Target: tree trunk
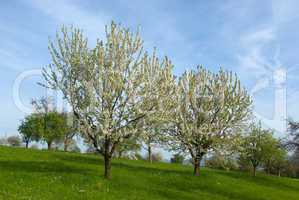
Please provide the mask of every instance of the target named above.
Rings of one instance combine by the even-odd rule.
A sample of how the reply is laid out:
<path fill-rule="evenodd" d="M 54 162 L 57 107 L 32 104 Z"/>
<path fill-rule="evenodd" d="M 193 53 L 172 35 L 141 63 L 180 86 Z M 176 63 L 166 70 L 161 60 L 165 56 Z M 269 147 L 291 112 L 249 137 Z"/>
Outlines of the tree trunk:
<path fill-rule="evenodd" d="M 118 158 L 122 158 L 122 153 L 124 152 L 120 151 L 118 153 Z"/>
<path fill-rule="evenodd" d="M 52 148 L 52 142 L 49 142 L 47 143 L 48 149 L 49 150 L 53 149 Z"/>
<path fill-rule="evenodd" d="M 111 178 L 110 174 L 111 168 L 111 157 L 107 154 L 106 153 L 104 157 L 105 167 L 105 171 L 104 176 L 106 179 L 110 179 Z"/>
<path fill-rule="evenodd" d="M 270 161 L 267 161 L 267 168 L 266 173 L 269 175 L 271 172 L 271 165 Z"/>
<path fill-rule="evenodd" d="M 194 170 L 194 176 L 200 176 L 200 164 L 201 158 L 197 158 L 199 157 L 195 158 L 193 162 Z"/>
<path fill-rule="evenodd" d="M 152 148 L 150 144 L 148 144 L 148 160 L 151 164 L 152 162 Z"/>
<path fill-rule="evenodd" d="M 28 149 L 29 143 L 29 141 L 26 141 L 26 145 L 25 143 L 26 149 Z"/>
<path fill-rule="evenodd" d="M 66 139 L 64 139 L 64 151 L 67 152 L 68 150 L 68 140 Z"/>
<path fill-rule="evenodd" d="M 256 177 L 256 167 L 258 166 L 253 166 L 253 176 Z"/>
<path fill-rule="evenodd" d="M 199 164 L 195 164 L 194 162 L 194 176 L 200 176 L 200 168 Z"/>
<path fill-rule="evenodd" d="M 278 177 L 281 177 L 281 171 L 279 167 L 278 172 Z"/>
<path fill-rule="evenodd" d="M 105 168 L 104 175 L 105 179 L 109 179 L 111 178 L 110 174 L 111 168 L 111 160 L 113 153 L 113 151 L 111 154 L 110 150 L 110 146 L 111 144 L 109 139 L 105 138 L 104 149 L 105 147 L 104 152 L 104 164 Z"/>

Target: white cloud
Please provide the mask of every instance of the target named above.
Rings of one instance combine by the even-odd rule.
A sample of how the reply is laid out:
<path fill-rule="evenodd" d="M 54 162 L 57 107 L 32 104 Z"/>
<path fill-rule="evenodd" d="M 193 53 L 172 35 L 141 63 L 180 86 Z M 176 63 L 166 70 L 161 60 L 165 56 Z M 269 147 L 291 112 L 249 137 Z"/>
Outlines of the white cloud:
<path fill-rule="evenodd" d="M 272 58 L 269 59 L 265 54 L 264 50 L 267 49 L 268 45 L 273 45 L 274 41 L 275 43 L 276 36 L 272 28 L 265 28 L 263 29 L 259 29 L 241 36 L 239 39 L 240 47 L 240 51 L 243 53 L 237 55 L 238 60 L 241 72 L 246 73 L 251 73 L 256 76 L 260 76 L 271 73 L 272 68 L 274 63 L 269 62 Z"/>
<path fill-rule="evenodd" d="M 241 43 L 244 45 L 255 45 L 264 44 L 272 41 L 275 39 L 275 35 L 273 29 L 271 28 L 266 28 L 258 30 L 257 30 L 248 34 L 244 35 L 240 38 Z"/>
<path fill-rule="evenodd" d="M 51 17 L 58 22 L 58 25 L 64 24 L 69 25 L 73 25 L 83 29 L 85 33 L 87 33 L 88 37 L 94 40 L 99 37 L 103 36 L 105 24 L 109 23 L 110 20 L 107 14 L 102 12 L 95 14 L 89 11 L 85 10 L 73 1 L 65 0 L 55 1 L 55 3 L 50 0 L 42 0 L 44 1 L 36 0 L 32 0 L 31 3 L 33 7 L 40 10 Z"/>
<path fill-rule="evenodd" d="M 34 67 L 38 67 L 37 65 L 31 62 L 27 59 L 26 60 L 27 56 L 25 52 L 24 54 L 24 51 L 20 51 L 20 49 L 16 49 L 12 47 L 4 49 L 0 48 L 0 54 L 1 66 L 6 69 L 18 72 L 22 70 L 29 69 Z"/>

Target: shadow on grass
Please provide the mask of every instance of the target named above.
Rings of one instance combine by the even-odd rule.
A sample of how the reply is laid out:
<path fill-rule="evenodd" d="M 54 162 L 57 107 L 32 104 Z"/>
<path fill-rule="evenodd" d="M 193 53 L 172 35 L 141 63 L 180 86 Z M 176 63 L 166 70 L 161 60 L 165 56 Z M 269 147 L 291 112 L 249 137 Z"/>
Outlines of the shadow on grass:
<path fill-rule="evenodd" d="M 58 173 L 79 174 L 87 174 L 92 173 L 92 170 L 81 168 L 77 168 L 73 166 L 69 166 L 64 164 L 61 162 L 56 162 L 50 161 L 52 162 L 42 161 L 0 161 L 0 171 L 22 172 L 35 173 L 33 172 L 52 173 L 50 172 Z"/>

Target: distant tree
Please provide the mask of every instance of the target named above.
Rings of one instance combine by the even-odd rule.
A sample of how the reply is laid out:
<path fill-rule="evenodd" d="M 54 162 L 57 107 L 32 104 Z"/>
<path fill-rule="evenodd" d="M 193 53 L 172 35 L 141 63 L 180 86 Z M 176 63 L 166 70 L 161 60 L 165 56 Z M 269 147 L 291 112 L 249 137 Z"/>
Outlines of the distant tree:
<path fill-rule="evenodd" d="M 39 126 L 35 126 L 39 128 L 38 131 L 41 139 L 47 143 L 48 149 L 49 151 L 52 147 L 52 144 L 54 140 L 53 138 L 52 140 L 51 138 L 51 142 L 49 138 L 48 138 L 48 142 L 46 141 L 47 139 L 45 139 L 50 136 L 51 131 L 46 129 L 50 128 L 47 125 L 48 116 L 47 118 L 49 112 L 56 112 L 53 100 L 51 97 L 43 97 L 39 98 L 33 99 L 31 101 L 31 105 L 32 105 L 34 109 L 34 113 L 36 117 L 39 121 L 41 125 Z M 54 138 L 57 139 L 59 138 Z"/>
<path fill-rule="evenodd" d="M 21 141 L 20 137 L 16 136 L 9 136 L 7 139 L 7 141 L 10 146 L 17 147 L 21 146 Z"/>
<path fill-rule="evenodd" d="M 30 148 L 33 149 L 39 149 L 38 145 L 37 144 L 33 144 L 33 146 L 32 144 Z"/>
<path fill-rule="evenodd" d="M 250 162 L 252 166 L 253 172 L 253 176 L 256 176 L 256 171 L 257 167 L 262 165 L 261 164 L 269 157 L 269 155 L 273 149 L 271 147 L 270 149 L 268 144 L 272 145 L 273 138 L 271 130 L 268 130 L 262 129 L 261 122 L 260 122 L 256 124 L 251 124 L 248 134 L 243 138 L 241 159 L 244 159 Z"/>
<path fill-rule="evenodd" d="M 77 145 L 73 146 L 71 146 L 69 151 L 71 152 L 80 153 L 81 151 L 80 147 Z"/>
<path fill-rule="evenodd" d="M 42 124 L 43 122 L 40 116 L 35 114 L 31 114 L 31 115 L 26 116 L 24 120 L 21 123 L 21 124 L 18 129 L 19 132 L 22 137 L 22 139 L 25 144 L 26 148 L 28 148 L 29 143 L 33 141 L 37 141 L 40 139 L 41 135 Z"/>
<path fill-rule="evenodd" d="M 51 149 L 53 142 L 62 140 L 64 138 L 65 134 L 68 130 L 68 126 L 65 118 L 64 115 L 55 111 L 51 111 L 46 114 L 48 115 L 43 116 L 43 123 L 42 136 L 42 140 L 46 142 L 48 146 L 48 150 L 52 150 Z"/>
<path fill-rule="evenodd" d="M 299 167 L 299 148 L 297 148 L 293 153 L 291 157 L 292 158 L 292 162 L 295 164 Z"/>
<path fill-rule="evenodd" d="M 88 139 L 87 141 L 94 145 L 95 149 L 104 156 L 105 170 L 105 178 L 110 178 L 111 160 L 117 146 L 133 136 L 140 134 L 136 130 L 136 125 L 146 116 L 151 116 L 157 109 L 161 109 L 160 104 L 167 97 L 169 97 L 169 90 L 168 83 L 173 82 L 172 65 L 166 57 L 161 63 L 155 55 L 151 56 L 143 52 L 143 42 L 138 32 L 136 34 L 112 22 L 111 25 L 106 27 L 106 36 L 105 40 L 98 40 L 94 48 L 88 48 L 87 39 L 83 35 L 82 30 L 62 28 L 62 35 L 57 34 L 57 40 L 49 44 L 50 53 L 52 57 L 52 63 L 42 71 L 46 82 L 46 87 L 60 90 L 70 105 L 74 115 L 77 119 L 80 130 Z"/>
<path fill-rule="evenodd" d="M 280 176 L 281 168 L 285 165 L 287 158 L 287 153 L 283 146 L 278 139 L 274 138 L 273 136 L 273 132 L 269 131 L 269 134 L 268 134 L 266 139 L 267 141 L 263 147 L 264 151 L 263 165 L 265 169 L 267 174 L 269 174 L 274 171 Z"/>
<path fill-rule="evenodd" d="M 137 152 L 138 153 L 134 153 L 136 154 L 134 155 L 136 160 L 144 160 L 144 157 L 139 153 L 141 152 Z"/>
<path fill-rule="evenodd" d="M 7 145 L 7 138 L 3 137 L 1 138 L 0 139 L 0 145 Z"/>
<path fill-rule="evenodd" d="M 224 149 L 222 150 L 218 150 L 211 152 L 205 162 L 205 166 L 210 168 L 226 170 L 228 171 L 231 170 L 237 170 L 239 167 L 237 153 L 229 153 Z"/>
<path fill-rule="evenodd" d="M 74 152 L 75 149 L 75 152 L 81 152 L 81 150 L 79 146 L 78 145 L 77 141 L 73 138 L 68 140 L 67 145 L 67 149 L 65 143 L 65 138 L 62 138 L 62 140 L 58 140 L 53 143 L 55 144 L 57 149 L 62 150 L 66 152 Z M 77 151 L 79 147 L 80 151 Z"/>
<path fill-rule="evenodd" d="M 73 152 L 75 152 L 80 153 L 81 151 L 81 150 L 76 141 L 72 139 L 71 141 L 70 139 L 68 151 Z"/>
<path fill-rule="evenodd" d="M 290 158 L 289 158 L 286 163 L 285 167 L 283 169 L 283 175 L 289 177 L 295 178 L 299 178 L 299 170 L 298 166 L 296 169 L 296 167 L 292 162 Z"/>
<path fill-rule="evenodd" d="M 232 133 L 226 135 L 228 136 L 220 140 L 222 141 L 218 143 L 209 154 L 208 158 L 206 160 L 206 166 L 212 168 L 228 170 L 236 170 L 240 168 L 247 167 L 245 166 L 249 164 L 241 163 L 239 161 L 239 156 L 241 148 L 240 145 L 242 141 L 242 134 L 244 130 L 244 127 L 237 127 L 233 129 L 228 130 Z M 242 166 L 238 165 L 241 164 Z"/>
<path fill-rule="evenodd" d="M 99 154 L 99 153 L 92 144 L 91 146 L 89 142 L 87 145 L 87 147 L 85 151 L 86 153 L 91 154 Z"/>
<path fill-rule="evenodd" d="M 292 155 L 289 158 L 289 163 L 291 170 L 293 174 L 293 177 L 295 177 L 299 178 L 299 148 L 296 148 Z"/>
<path fill-rule="evenodd" d="M 163 155 L 159 152 L 155 152 L 157 153 L 152 153 L 152 162 L 161 162 L 163 159 Z M 148 161 L 148 158 L 147 159 Z"/>
<path fill-rule="evenodd" d="M 70 113 L 69 113 L 64 112 L 60 114 L 65 118 L 65 130 L 64 134 L 63 139 L 64 150 L 65 152 L 69 150 L 68 147 L 74 144 L 74 140 L 73 139 L 78 133 L 78 124 L 77 126 L 78 120 L 77 122 L 75 117 Z"/>
<path fill-rule="evenodd" d="M 288 130 L 290 138 L 290 140 L 286 142 L 286 146 L 290 148 L 291 149 L 299 148 L 299 122 L 293 121 L 294 120 L 289 120 L 288 123 Z"/>
<path fill-rule="evenodd" d="M 115 152 L 117 157 L 120 158 L 124 156 L 125 154 L 132 153 L 134 154 L 141 150 L 141 146 L 136 137 L 131 137 L 133 138 L 128 139 L 122 143 L 117 146 Z"/>
<path fill-rule="evenodd" d="M 64 150 L 65 152 L 69 150 L 69 146 L 73 145 L 72 144 L 73 139 L 74 137 L 77 133 L 71 129 L 70 128 L 69 126 L 65 127 L 67 128 L 66 132 L 65 132 L 63 140 L 64 146 Z"/>
<path fill-rule="evenodd" d="M 162 120 L 157 120 L 159 119 L 157 116 L 156 120 L 153 120 L 145 118 L 142 122 L 142 126 L 141 124 L 140 129 L 141 134 L 140 139 L 142 147 L 147 151 L 147 154 L 148 162 L 152 163 L 152 159 L 153 147 L 156 145 L 162 145 L 166 140 L 166 136 L 163 132 L 162 130 L 162 126 L 164 125 Z"/>
<path fill-rule="evenodd" d="M 185 157 L 182 155 L 178 153 L 177 153 L 173 155 L 170 161 L 172 163 L 177 163 L 182 164 L 184 161 Z"/>
<path fill-rule="evenodd" d="M 168 129 L 169 141 L 174 150 L 189 152 L 192 158 L 194 167 L 194 175 L 198 176 L 201 173 L 199 169 L 201 160 L 205 154 L 219 144 L 223 142 L 225 138 L 235 133 L 231 129 L 242 125 L 247 119 L 250 113 L 251 101 L 249 96 L 244 88 L 242 88 L 238 77 L 230 72 L 226 72 L 221 70 L 217 73 L 213 73 L 200 66 L 196 71 L 186 72 L 180 77 L 174 99 L 177 102 L 172 111 L 173 115 L 170 119 L 170 126 Z"/>
<path fill-rule="evenodd" d="M 286 167 L 287 163 L 287 152 L 286 150 L 282 148 L 278 148 L 273 157 L 273 163 L 272 165 L 277 174 L 277 176 L 279 176 L 280 178 L 282 170 Z"/>
<path fill-rule="evenodd" d="M 70 141 L 74 136 L 77 130 L 72 126 L 74 125 L 73 120 L 70 124 L 67 117 L 74 118 L 70 116 L 65 112 L 61 112 L 56 111 L 52 98 L 48 97 L 42 97 L 38 99 L 33 99 L 31 103 L 35 109 L 35 114 L 39 119 L 41 123 L 40 130 L 41 139 L 47 143 L 49 151 L 51 149 L 54 142 L 60 142 L 62 139 L 64 142 L 64 149 L 66 152 Z"/>
<path fill-rule="evenodd" d="M 251 171 L 252 169 L 252 165 L 250 161 L 251 160 L 247 160 L 249 159 L 243 155 L 245 154 L 242 152 L 237 159 L 237 161 L 238 167 L 240 171 Z"/>

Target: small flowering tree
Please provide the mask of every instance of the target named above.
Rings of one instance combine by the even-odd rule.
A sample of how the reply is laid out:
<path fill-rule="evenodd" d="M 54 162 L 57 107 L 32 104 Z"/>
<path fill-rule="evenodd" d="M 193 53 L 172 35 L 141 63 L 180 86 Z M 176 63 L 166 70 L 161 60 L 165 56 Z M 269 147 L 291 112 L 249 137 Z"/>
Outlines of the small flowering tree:
<path fill-rule="evenodd" d="M 167 131 L 170 138 L 170 146 L 176 150 L 190 153 L 194 167 L 194 175 L 198 176 L 200 174 L 199 167 L 203 156 L 212 148 L 234 134 L 233 128 L 240 126 L 247 118 L 250 113 L 251 100 L 245 89 L 241 87 L 238 77 L 229 72 L 221 70 L 217 73 L 213 73 L 201 67 L 195 71 L 185 72 L 179 79 L 175 97 L 176 106 L 173 109 L 173 114 L 170 120 L 170 126 Z"/>
<path fill-rule="evenodd" d="M 160 103 L 168 96 L 170 86 L 168 85 L 173 82 L 172 67 L 170 62 L 166 57 L 161 63 L 155 55 L 150 56 L 143 51 L 143 42 L 138 32 L 134 33 L 112 22 L 110 27 L 106 27 L 106 40 L 98 40 L 94 48 L 90 48 L 87 43 L 87 39 L 80 30 L 62 28 L 62 36 L 58 34 L 56 42 L 50 42 L 49 48 L 52 58 L 52 62 L 49 66 L 45 67 L 43 72 L 47 87 L 60 90 L 70 105 L 74 115 L 78 121 L 80 132 L 84 134 L 84 138 L 93 145 L 98 152 L 104 156 L 105 168 L 105 177 L 110 178 L 111 159 L 114 152 L 118 145 L 130 138 L 139 134 L 138 127 L 141 120 L 146 117 L 151 117 L 157 110 L 161 109 Z"/>

